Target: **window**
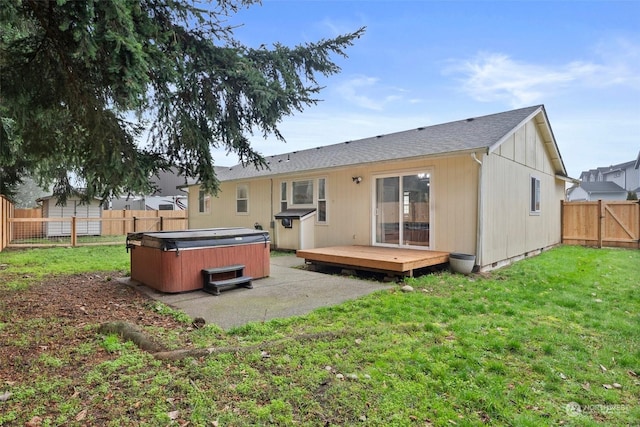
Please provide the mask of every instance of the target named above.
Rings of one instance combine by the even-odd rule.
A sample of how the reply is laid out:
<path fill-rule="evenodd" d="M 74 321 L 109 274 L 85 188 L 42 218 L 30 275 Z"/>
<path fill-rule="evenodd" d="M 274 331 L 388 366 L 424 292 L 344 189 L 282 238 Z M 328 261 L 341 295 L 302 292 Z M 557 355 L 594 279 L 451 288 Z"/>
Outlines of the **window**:
<path fill-rule="evenodd" d="M 248 186 L 245 184 L 239 184 L 236 189 L 236 213 L 248 213 Z"/>
<path fill-rule="evenodd" d="M 327 223 L 327 212 L 326 189 L 326 179 L 321 177 L 318 181 L 318 189 L 317 218 L 317 222 L 322 223 Z"/>
<path fill-rule="evenodd" d="M 280 202 L 281 204 L 280 208 L 281 212 L 286 210 L 288 205 L 287 200 L 287 182 L 281 182 Z"/>
<path fill-rule="evenodd" d="M 532 176 L 530 179 L 530 213 L 540 213 L 540 205 L 541 205 L 540 201 L 541 197 L 540 190 L 540 185 L 541 187 L 540 180 L 537 178 Z"/>
<path fill-rule="evenodd" d="M 303 181 L 292 181 L 292 205 L 313 205 L 313 180 L 307 180 Z"/>
<path fill-rule="evenodd" d="M 210 211 L 210 195 L 205 192 L 206 191 L 200 190 L 199 193 L 199 213 L 209 213 Z"/>

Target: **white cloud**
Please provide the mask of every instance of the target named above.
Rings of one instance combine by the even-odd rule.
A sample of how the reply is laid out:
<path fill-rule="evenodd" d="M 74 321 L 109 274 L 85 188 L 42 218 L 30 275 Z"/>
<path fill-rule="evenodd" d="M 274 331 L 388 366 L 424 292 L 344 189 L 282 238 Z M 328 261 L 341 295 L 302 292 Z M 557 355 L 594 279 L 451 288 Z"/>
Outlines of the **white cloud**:
<path fill-rule="evenodd" d="M 364 109 L 379 112 L 384 110 L 387 105 L 398 102 L 417 103 L 417 99 L 406 100 L 406 95 L 410 94 L 408 90 L 397 87 L 386 87 L 380 84 L 379 78 L 360 75 L 337 84 L 333 89 L 339 97 L 351 104 Z"/>
<path fill-rule="evenodd" d="M 336 90 L 340 95 L 343 98 L 349 102 L 363 108 L 371 110 L 379 111 L 383 109 L 384 103 L 382 100 L 370 97 L 364 93 L 368 89 L 374 88 L 379 79 L 373 77 L 359 76 L 337 85 Z"/>
<path fill-rule="evenodd" d="M 559 65 L 541 65 L 513 59 L 509 55 L 501 53 L 482 52 L 470 59 L 452 62 L 450 66 L 444 70 L 445 74 L 462 74 L 462 90 L 477 100 L 485 102 L 496 101 L 504 101 L 515 107 L 539 103 L 562 91 L 575 87 L 586 88 L 603 88 L 615 85 L 624 85 L 634 89 L 640 89 L 640 48 L 628 41 L 619 40 L 599 45 L 595 51 L 600 56 L 599 61 L 574 61 Z"/>

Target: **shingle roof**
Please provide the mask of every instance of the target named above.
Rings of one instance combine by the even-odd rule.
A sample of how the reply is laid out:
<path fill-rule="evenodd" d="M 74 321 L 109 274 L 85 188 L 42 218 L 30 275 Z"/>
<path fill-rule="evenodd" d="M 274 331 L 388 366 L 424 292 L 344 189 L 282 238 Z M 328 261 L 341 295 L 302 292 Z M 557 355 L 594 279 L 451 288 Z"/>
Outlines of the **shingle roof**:
<path fill-rule="evenodd" d="M 609 181 L 601 181 L 599 182 L 581 182 L 580 185 L 581 188 L 588 193 L 626 193 L 626 190 L 621 187 L 617 184 L 613 182 Z"/>
<path fill-rule="evenodd" d="M 224 181 L 282 174 L 377 162 L 476 150 L 487 149 L 493 145 L 500 142 L 526 120 L 545 108 L 541 105 L 478 117 L 367 138 L 266 157 L 270 169 L 258 170 L 253 165 L 247 166 L 237 165 L 230 168 L 217 167 L 216 172 L 219 180 Z"/>

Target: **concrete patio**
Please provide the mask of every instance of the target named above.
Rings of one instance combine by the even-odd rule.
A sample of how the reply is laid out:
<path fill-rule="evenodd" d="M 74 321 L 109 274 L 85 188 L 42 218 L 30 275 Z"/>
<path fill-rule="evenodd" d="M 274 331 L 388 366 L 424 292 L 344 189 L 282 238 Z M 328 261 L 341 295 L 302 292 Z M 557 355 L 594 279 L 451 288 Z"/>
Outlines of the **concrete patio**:
<path fill-rule="evenodd" d="M 304 263 L 303 259 L 291 255 L 271 257 L 271 271 L 269 277 L 253 281 L 253 289 L 233 288 L 222 292 L 220 296 L 214 296 L 202 291 L 195 291 L 176 294 L 163 293 L 125 278 L 125 282 L 156 300 L 183 311 L 192 318 L 201 317 L 208 323 L 216 324 L 225 330 L 252 322 L 257 322 L 306 314 L 317 308 L 329 306 L 360 297 L 379 290 L 391 288 L 398 285 L 309 271 L 300 268 Z"/>

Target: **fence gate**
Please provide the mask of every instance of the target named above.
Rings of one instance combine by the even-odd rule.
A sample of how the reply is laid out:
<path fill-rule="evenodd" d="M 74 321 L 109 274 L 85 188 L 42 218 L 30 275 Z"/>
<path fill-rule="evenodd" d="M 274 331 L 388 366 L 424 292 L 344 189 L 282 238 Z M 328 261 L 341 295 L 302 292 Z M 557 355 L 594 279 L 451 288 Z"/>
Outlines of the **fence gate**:
<path fill-rule="evenodd" d="M 640 248 L 640 201 L 604 201 L 600 200 L 588 202 L 562 202 L 562 242 L 566 244 L 574 244 L 587 246 Z"/>

